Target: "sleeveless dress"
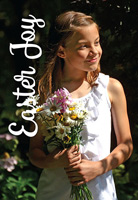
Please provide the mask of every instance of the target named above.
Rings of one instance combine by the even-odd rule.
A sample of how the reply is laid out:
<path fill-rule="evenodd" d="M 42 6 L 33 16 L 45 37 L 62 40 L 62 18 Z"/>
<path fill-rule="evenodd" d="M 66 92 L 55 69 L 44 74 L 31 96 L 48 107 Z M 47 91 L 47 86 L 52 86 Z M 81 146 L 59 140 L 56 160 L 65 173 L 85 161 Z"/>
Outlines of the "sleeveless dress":
<path fill-rule="evenodd" d="M 83 127 L 83 131 L 81 133 L 83 142 L 83 146 L 80 146 L 81 154 L 82 154 L 82 158 L 94 161 L 97 161 L 103 159 L 110 154 L 111 136 L 111 111 L 110 113 L 111 105 L 107 91 L 107 87 L 109 80 L 109 76 L 101 73 L 100 72 L 96 82 L 99 86 L 94 86 L 90 92 L 85 96 L 81 98 L 75 99 L 75 101 L 82 102 L 90 113 L 88 118 L 86 121 L 86 126 Z M 43 169 L 39 180 L 36 198 L 38 200 L 71 200 L 70 195 L 71 189 L 71 185 L 63 168 L 58 168 L 54 169 Z M 92 193 L 94 200 L 117 200 L 116 192 L 115 187 L 112 171 L 111 171 L 99 176 L 87 183 L 88 186 Z M 48 150 L 51 151 L 55 148 Z"/>

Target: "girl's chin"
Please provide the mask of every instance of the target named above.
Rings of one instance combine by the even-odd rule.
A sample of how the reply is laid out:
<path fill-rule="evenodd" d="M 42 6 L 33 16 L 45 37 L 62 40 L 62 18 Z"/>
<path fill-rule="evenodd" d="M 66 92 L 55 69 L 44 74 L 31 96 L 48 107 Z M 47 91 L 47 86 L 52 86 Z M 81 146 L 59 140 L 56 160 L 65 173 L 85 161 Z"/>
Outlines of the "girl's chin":
<path fill-rule="evenodd" d="M 90 66 L 89 71 L 94 71 L 98 69 L 98 65 L 94 65 L 96 66 Z"/>

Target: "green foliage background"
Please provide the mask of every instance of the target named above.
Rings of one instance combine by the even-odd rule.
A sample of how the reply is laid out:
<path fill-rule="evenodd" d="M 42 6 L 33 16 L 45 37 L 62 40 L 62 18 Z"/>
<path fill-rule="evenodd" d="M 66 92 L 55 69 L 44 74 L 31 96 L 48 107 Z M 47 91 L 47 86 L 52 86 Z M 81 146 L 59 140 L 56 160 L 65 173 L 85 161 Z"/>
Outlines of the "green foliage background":
<path fill-rule="evenodd" d="M 27 92 L 21 85 L 21 83 L 14 82 L 13 75 L 21 73 L 21 70 L 28 70 L 28 66 L 35 67 L 36 70 L 43 68 L 45 60 L 45 52 L 43 49 L 43 54 L 40 59 L 32 60 L 25 58 L 23 49 L 17 50 L 14 51 L 15 55 L 11 55 L 9 51 L 9 43 L 17 44 L 25 42 L 21 38 L 21 33 L 24 31 L 21 27 L 21 18 L 27 18 L 30 13 L 37 18 L 41 18 L 45 20 L 46 24 L 45 28 L 41 29 L 35 26 L 36 36 L 34 43 L 39 45 L 45 50 L 45 42 L 49 27 L 53 19 L 61 12 L 68 10 L 72 10 L 81 11 L 87 14 L 91 14 L 101 28 L 100 32 L 103 51 L 101 66 L 102 72 L 120 80 L 124 87 L 128 104 L 128 110 L 131 128 L 134 144 L 134 152 L 130 159 L 124 164 L 114 170 L 115 179 L 117 190 L 119 200 L 134 200 L 138 199 L 138 133 L 138 108 L 137 104 L 138 100 L 138 26 L 138 5 L 137 0 L 78 0 L 74 1 L 64 0 L 38 0 L 0 0 L 0 50 L 0 68 L 1 66 L 0 75 L 0 134 L 7 133 L 9 124 L 15 120 L 18 124 L 17 129 L 20 129 L 21 124 L 25 124 L 25 127 L 28 128 L 28 124 L 22 120 L 19 114 L 21 110 L 17 108 L 16 103 L 24 101 L 22 97 L 17 101 L 15 96 L 11 93 L 19 86 L 22 92 Z M 29 142 L 29 138 L 23 135 L 17 137 L 19 144 L 14 151 L 10 150 L 14 155 L 18 155 L 20 162 L 13 172 L 8 172 L 0 169 L 1 174 L 0 177 L 0 199 L 4 200 L 15 199 L 31 200 L 35 199 L 35 194 L 38 178 L 41 171 L 30 164 L 27 157 Z M 1 156 L 4 151 L 8 151 L 5 147 L 1 147 L 4 149 L 0 151 Z M 39 77 L 35 75 L 36 83 Z"/>

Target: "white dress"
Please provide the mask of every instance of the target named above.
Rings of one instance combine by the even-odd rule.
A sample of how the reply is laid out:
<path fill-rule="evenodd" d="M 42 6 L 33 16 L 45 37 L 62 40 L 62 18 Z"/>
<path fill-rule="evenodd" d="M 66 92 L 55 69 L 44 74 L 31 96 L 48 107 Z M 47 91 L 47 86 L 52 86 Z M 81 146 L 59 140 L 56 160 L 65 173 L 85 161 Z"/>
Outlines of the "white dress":
<path fill-rule="evenodd" d="M 104 158 L 110 154 L 111 136 L 111 111 L 110 113 L 111 105 L 107 91 L 107 87 L 109 80 L 109 76 L 104 74 L 100 73 L 96 81 L 98 85 L 93 87 L 89 94 L 81 98 L 74 100 L 79 101 L 83 102 L 83 103 L 90 113 L 90 115 L 86 122 L 86 126 L 84 126 L 82 133 L 83 145 L 79 148 L 81 149 L 82 157 L 89 160 L 96 161 L 100 160 Z M 43 170 L 39 180 L 36 200 L 70 200 L 71 185 L 63 168 L 58 168 L 54 169 L 45 169 Z M 109 172 L 97 177 L 89 182 L 87 184 L 92 193 L 94 200 L 117 200 L 116 192 L 113 178 L 112 171 Z M 50 148 L 49 151 L 53 151 Z"/>

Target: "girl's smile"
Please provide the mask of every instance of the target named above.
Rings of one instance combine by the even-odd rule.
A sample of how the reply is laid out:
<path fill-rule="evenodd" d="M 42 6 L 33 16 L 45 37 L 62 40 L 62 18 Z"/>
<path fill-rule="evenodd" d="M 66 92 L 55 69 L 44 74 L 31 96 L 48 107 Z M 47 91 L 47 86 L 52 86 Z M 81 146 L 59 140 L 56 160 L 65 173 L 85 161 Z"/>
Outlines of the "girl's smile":
<path fill-rule="evenodd" d="M 91 59 L 85 61 L 89 63 L 93 63 L 97 62 L 97 59 L 99 58 L 95 58 Z"/>

